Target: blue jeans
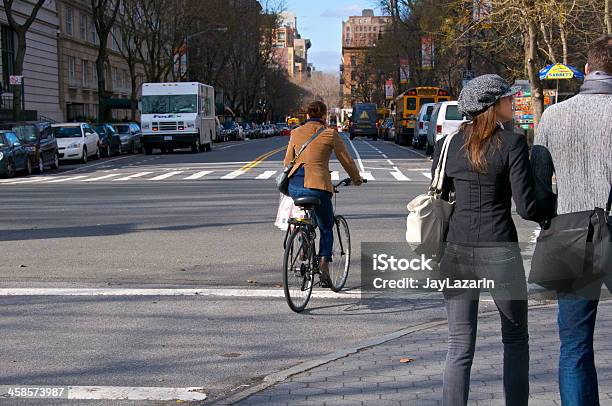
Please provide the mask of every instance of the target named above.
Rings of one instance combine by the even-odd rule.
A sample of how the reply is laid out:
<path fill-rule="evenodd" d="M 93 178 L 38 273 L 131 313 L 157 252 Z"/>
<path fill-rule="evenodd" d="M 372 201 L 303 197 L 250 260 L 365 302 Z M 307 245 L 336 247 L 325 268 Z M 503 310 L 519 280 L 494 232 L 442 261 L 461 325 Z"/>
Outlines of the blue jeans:
<path fill-rule="evenodd" d="M 294 199 L 301 197 L 315 197 L 321 199 L 321 206 L 314 209 L 316 221 L 320 231 L 319 256 L 331 260 L 333 245 L 333 234 L 334 220 L 333 205 L 331 200 L 332 194 L 328 191 L 316 189 L 304 188 L 304 168 L 302 167 L 290 178 L 288 191 L 290 196 Z"/>

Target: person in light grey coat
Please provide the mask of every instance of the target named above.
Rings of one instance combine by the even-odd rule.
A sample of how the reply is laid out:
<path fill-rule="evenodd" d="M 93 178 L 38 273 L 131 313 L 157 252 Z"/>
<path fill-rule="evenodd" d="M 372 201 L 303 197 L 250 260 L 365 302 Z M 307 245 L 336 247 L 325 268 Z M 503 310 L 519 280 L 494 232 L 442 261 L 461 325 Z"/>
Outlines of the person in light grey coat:
<path fill-rule="evenodd" d="M 540 122 L 532 151 L 531 161 L 536 183 L 536 197 L 547 200 L 552 193 L 551 177 L 555 174 L 557 181 L 557 214 L 566 214 L 593 210 L 597 207 L 605 209 L 612 195 L 612 35 L 604 35 L 590 45 L 588 51 L 588 63 L 585 68 L 586 77 L 579 94 L 566 101 L 551 106 L 544 113 Z M 595 406 L 599 405 L 597 377 L 594 360 L 593 339 L 598 302 L 590 297 L 586 298 L 575 293 L 558 292 L 558 324 L 561 343 L 559 365 L 559 385 L 562 405 Z M 611 290 L 612 284 L 607 280 L 599 280 L 590 287 L 598 298 L 604 281 Z"/>

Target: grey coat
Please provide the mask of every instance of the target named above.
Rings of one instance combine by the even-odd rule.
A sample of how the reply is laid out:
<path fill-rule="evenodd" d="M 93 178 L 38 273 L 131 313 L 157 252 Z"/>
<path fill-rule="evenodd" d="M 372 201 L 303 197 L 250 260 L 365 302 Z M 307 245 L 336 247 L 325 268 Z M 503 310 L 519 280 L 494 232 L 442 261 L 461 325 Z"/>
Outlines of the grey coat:
<path fill-rule="evenodd" d="M 591 210 L 596 207 L 605 208 L 609 198 L 612 185 L 612 76 L 602 72 L 591 72 L 586 78 L 579 94 L 570 99 L 552 106 L 545 111 L 540 122 L 532 151 L 531 163 L 536 180 L 536 191 L 538 199 L 549 199 L 552 194 L 552 174 L 556 174 L 558 191 L 557 214 L 563 214 Z"/>

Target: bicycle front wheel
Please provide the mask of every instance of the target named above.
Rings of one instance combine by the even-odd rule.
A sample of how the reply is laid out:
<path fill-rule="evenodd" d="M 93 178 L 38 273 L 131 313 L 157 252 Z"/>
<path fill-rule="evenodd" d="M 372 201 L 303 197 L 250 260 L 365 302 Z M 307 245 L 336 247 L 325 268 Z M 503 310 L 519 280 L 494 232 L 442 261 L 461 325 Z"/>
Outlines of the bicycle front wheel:
<path fill-rule="evenodd" d="M 342 216 L 335 216 L 332 256 L 332 261 L 330 264 L 330 268 L 331 290 L 338 293 L 344 286 L 347 280 L 349 272 L 351 255 L 351 242 L 349 228 L 346 219 Z"/>
<path fill-rule="evenodd" d="M 304 310 L 310 298 L 312 292 L 314 279 L 313 248 L 311 240 L 309 239 L 306 231 L 298 226 L 291 234 L 287 242 L 284 254 L 283 265 L 283 286 L 286 300 L 291 310 L 298 313 Z"/>

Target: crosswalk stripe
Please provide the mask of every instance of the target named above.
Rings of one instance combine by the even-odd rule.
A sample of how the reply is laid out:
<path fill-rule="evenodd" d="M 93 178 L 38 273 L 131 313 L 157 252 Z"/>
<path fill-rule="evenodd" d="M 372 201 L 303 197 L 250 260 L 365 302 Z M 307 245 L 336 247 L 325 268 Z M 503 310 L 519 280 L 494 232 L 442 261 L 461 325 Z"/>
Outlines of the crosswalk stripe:
<path fill-rule="evenodd" d="M 395 168 L 395 171 L 389 173 L 397 180 L 400 181 L 410 181 L 410 178 L 409 178 L 402 173 L 399 169 Z"/>
<path fill-rule="evenodd" d="M 374 181 L 375 179 L 371 172 L 361 172 L 361 177 L 369 181 Z"/>
<path fill-rule="evenodd" d="M 114 181 L 125 181 L 138 178 L 151 174 L 153 172 L 140 172 L 142 173 L 138 173 L 121 178 L 117 179 L 112 180 Z"/>
<path fill-rule="evenodd" d="M 331 179 L 334 181 L 339 181 L 339 171 L 333 171 L 331 174 Z"/>
<path fill-rule="evenodd" d="M 221 177 L 220 179 L 234 179 L 240 176 L 246 172 L 242 170 L 236 170 L 226 175 Z"/>
<path fill-rule="evenodd" d="M 427 178 L 431 180 L 432 180 L 432 176 L 431 173 L 427 172 L 422 172 L 422 176 L 423 175 Z"/>
<path fill-rule="evenodd" d="M 173 176 L 183 173 L 183 171 L 173 171 L 155 177 L 148 180 L 155 181 L 157 181 L 167 179 Z"/>
<path fill-rule="evenodd" d="M 58 183 L 70 181 L 84 178 L 87 176 L 83 175 L 80 175 L 82 176 L 77 176 L 65 178 L 53 180 L 52 180 L 47 183 Z"/>
<path fill-rule="evenodd" d="M 54 177 L 40 177 L 36 178 L 28 178 L 24 180 L 16 180 L 12 179 L 10 182 L 5 182 L 4 184 L 12 185 L 17 184 L 26 184 L 38 182 L 41 182 L 49 180 L 54 179 Z"/>
<path fill-rule="evenodd" d="M 185 180 L 194 180 L 199 179 L 205 176 L 214 172 L 215 171 L 201 171 L 199 172 L 198 172 L 185 178 Z"/>
<path fill-rule="evenodd" d="M 120 176 L 123 174 L 109 174 L 111 175 L 106 175 L 98 177 L 86 179 L 83 179 L 80 181 L 85 182 L 92 182 L 107 179 L 118 176 Z"/>
<path fill-rule="evenodd" d="M 263 179 L 263 180 L 271 178 L 277 171 L 265 171 L 265 172 L 257 176 L 256 179 Z"/>

